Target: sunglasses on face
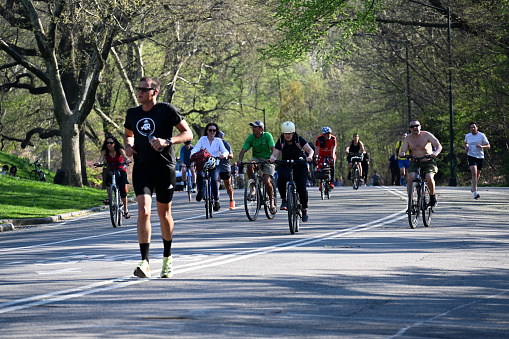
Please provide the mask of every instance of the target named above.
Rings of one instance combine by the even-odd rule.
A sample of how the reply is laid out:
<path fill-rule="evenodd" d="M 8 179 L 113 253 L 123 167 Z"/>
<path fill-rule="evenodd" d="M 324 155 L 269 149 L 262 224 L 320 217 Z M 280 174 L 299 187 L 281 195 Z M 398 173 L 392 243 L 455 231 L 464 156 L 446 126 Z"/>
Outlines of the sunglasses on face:
<path fill-rule="evenodd" d="M 114 144 L 114 142 L 106 142 L 106 144 Z"/>
<path fill-rule="evenodd" d="M 208 129 L 208 132 L 216 132 L 216 129 Z"/>
<path fill-rule="evenodd" d="M 140 91 L 145 93 L 146 92 L 150 91 L 151 90 L 155 90 L 154 88 L 146 87 L 138 87 L 136 88 L 138 92 Z"/>
<path fill-rule="evenodd" d="M 412 128 L 416 128 L 420 126 L 419 124 L 415 125 L 411 125 L 408 127 Z"/>

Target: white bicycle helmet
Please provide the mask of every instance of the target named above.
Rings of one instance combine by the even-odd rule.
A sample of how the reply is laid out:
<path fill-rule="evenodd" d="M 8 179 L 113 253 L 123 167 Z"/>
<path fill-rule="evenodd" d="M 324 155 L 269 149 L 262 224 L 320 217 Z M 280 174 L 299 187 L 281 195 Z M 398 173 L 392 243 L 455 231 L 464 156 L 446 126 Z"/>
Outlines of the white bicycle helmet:
<path fill-rule="evenodd" d="M 287 121 L 282 124 L 282 128 L 281 129 L 282 133 L 294 133 L 295 131 L 295 127 L 294 123 L 290 121 Z"/>
<path fill-rule="evenodd" d="M 214 157 L 210 157 L 205 161 L 204 165 L 204 169 L 208 169 L 211 170 L 215 168 L 216 164 L 216 159 Z"/>

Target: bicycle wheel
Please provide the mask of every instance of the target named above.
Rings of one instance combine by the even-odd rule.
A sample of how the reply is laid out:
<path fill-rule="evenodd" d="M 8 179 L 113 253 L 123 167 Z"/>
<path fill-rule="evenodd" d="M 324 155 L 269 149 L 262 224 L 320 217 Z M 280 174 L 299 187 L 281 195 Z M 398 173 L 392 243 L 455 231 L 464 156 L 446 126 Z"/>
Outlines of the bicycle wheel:
<path fill-rule="evenodd" d="M 46 177 L 44 172 L 40 171 L 39 174 L 39 181 L 43 181 L 44 182 L 46 181 Z"/>
<path fill-rule="evenodd" d="M 422 199 L 422 213 L 423 223 L 425 227 L 427 227 L 431 224 L 432 212 L 433 214 L 432 208 L 430 205 L 430 193 L 429 188 L 425 183 L 424 186 L 424 195 Z"/>
<path fill-rule="evenodd" d="M 257 186 L 256 179 L 249 179 L 245 187 L 244 198 L 244 203 L 245 211 L 247 216 L 250 221 L 255 221 L 258 217 L 260 206 L 260 198 Z"/>
<path fill-rule="evenodd" d="M 359 188 L 360 182 L 360 174 L 359 170 L 357 166 L 354 166 L 352 173 L 353 185 L 353 189 L 356 190 Z"/>
<path fill-rule="evenodd" d="M 30 179 L 33 180 L 39 180 L 39 177 L 36 171 L 37 170 L 32 170 L 30 173 Z"/>
<path fill-rule="evenodd" d="M 275 215 L 270 212 L 270 199 L 267 192 L 265 186 L 263 189 L 264 205 L 264 207 L 265 213 L 268 219 L 273 219 Z M 276 185 L 274 180 L 271 176 L 270 180 L 270 184 L 272 188 L 274 203 L 274 207 L 275 205 L 277 209 L 277 194 Z"/>
<path fill-rule="evenodd" d="M 188 197 L 190 203 L 192 200 L 192 191 L 191 193 L 192 187 L 191 179 L 188 173 L 187 177 L 187 181 L 186 179 L 185 185 L 187 189 Z"/>
<path fill-rule="evenodd" d="M 288 184 L 287 187 L 287 202 L 288 218 L 290 233 L 295 235 L 296 229 L 297 209 L 297 205 L 295 187 L 293 184 Z"/>
<path fill-rule="evenodd" d="M 204 195 L 206 214 L 206 219 L 212 218 L 212 209 L 211 192 L 210 179 L 205 179 L 205 186 Z"/>
<path fill-rule="evenodd" d="M 412 229 L 416 228 L 416 227 L 418 223 L 418 218 L 420 213 L 419 198 L 419 183 L 417 182 L 413 182 L 410 191 L 408 199 L 408 212 L 407 210 L 409 224 Z"/>
<path fill-rule="evenodd" d="M 118 212 L 119 208 L 119 204 L 118 202 L 120 197 L 119 196 L 117 187 L 113 184 L 110 188 L 110 197 L 109 195 L 110 202 L 109 206 L 110 208 L 110 217 L 113 227 L 116 228 L 118 224 L 118 218 L 119 214 Z"/>
<path fill-rule="evenodd" d="M 325 185 L 325 181 L 321 179 L 320 180 L 320 190 L 321 200 L 324 200 L 325 196 L 325 189 L 326 191 Z"/>
<path fill-rule="evenodd" d="M 122 221 L 124 213 L 124 206 L 120 196 L 120 193 L 118 192 L 119 199 L 118 218 L 118 226 L 122 226 Z"/>
<path fill-rule="evenodd" d="M 326 193 L 327 199 L 330 199 L 330 190 L 331 192 L 330 186 L 330 182 L 327 182 L 326 185 Z"/>

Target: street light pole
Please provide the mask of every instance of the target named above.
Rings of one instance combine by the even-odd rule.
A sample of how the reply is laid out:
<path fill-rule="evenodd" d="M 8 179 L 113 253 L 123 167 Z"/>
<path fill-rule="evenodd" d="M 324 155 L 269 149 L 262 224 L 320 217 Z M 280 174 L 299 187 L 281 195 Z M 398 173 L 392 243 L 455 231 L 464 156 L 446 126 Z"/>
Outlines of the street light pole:
<path fill-rule="evenodd" d="M 241 105 L 246 106 L 262 111 L 263 113 L 263 119 L 264 127 L 264 131 L 267 131 L 265 117 L 266 113 L 265 108 L 260 108 L 247 104 L 239 102 L 235 103 L 238 105 Z"/>
<path fill-rule="evenodd" d="M 445 9 L 425 4 L 415 0 L 407 0 L 409 1 L 427 7 L 432 8 L 441 12 L 447 14 L 448 36 L 448 49 L 449 65 L 448 69 L 449 85 L 449 116 L 450 124 L 449 128 L 450 136 L 450 171 L 449 186 L 457 186 L 457 181 L 455 169 L 454 137 L 454 131 L 453 126 L 454 122 L 453 107 L 453 97 L 452 74 L 452 58 L 451 35 L 451 15 L 450 6 Z"/>

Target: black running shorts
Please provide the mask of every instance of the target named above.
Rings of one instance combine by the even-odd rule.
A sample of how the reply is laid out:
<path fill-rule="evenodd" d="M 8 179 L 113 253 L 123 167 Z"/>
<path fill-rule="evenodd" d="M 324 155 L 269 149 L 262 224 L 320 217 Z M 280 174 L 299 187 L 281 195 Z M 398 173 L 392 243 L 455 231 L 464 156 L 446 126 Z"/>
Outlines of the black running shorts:
<path fill-rule="evenodd" d="M 132 177 L 134 189 L 136 196 L 141 195 L 147 195 L 152 196 L 155 190 L 156 196 L 156 201 L 162 203 L 168 203 L 172 201 L 174 191 L 176 183 L 176 177 L 175 170 L 165 167 L 160 170 L 148 170 L 136 168 L 136 165 L 133 169 L 133 173 Z"/>

